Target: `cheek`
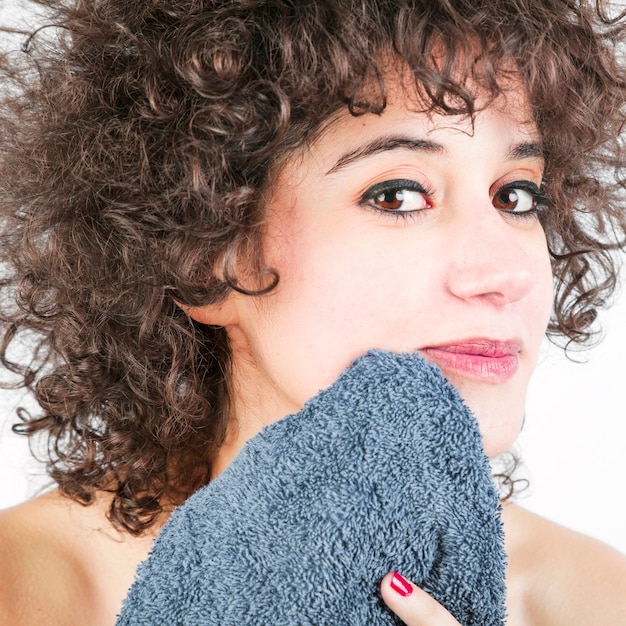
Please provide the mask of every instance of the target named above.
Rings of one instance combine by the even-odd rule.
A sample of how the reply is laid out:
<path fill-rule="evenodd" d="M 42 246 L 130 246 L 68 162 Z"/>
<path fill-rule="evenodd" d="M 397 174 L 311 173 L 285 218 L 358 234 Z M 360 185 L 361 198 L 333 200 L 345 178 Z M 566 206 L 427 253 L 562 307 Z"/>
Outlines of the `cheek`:
<path fill-rule="evenodd" d="M 275 375 L 290 381 L 294 393 L 303 401 L 331 383 L 352 360 L 371 348 L 389 349 L 398 351 L 416 349 L 420 340 L 418 329 L 428 327 L 434 311 L 425 272 L 412 272 L 396 254 L 392 260 L 387 252 L 375 249 L 377 242 L 356 236 L 336 241 L 330 233 L 321 233 L 315 239 L 310 232 L 308 238 L 301 238 L 296 245 L 288 245 L 283 238 L 280 248 L 274 247 L 273 265 L 280 274 L 280 285 L 267 299 L 267 326 L 256 338 L 273 352 L 270 367 L 282 369 Z"/>
<path fill-rule="evenodd" d="M 537 278 L 536 314 L 537 322 L 537 327 L 541 329 L 541 335 L 544 335 L 548 325 L 553 308 L 554 300 L 554 276 L 552 270 L 551 261 L 545 240 L 544 238 L 538 258 L 542 260 L 538 263 Z"/>

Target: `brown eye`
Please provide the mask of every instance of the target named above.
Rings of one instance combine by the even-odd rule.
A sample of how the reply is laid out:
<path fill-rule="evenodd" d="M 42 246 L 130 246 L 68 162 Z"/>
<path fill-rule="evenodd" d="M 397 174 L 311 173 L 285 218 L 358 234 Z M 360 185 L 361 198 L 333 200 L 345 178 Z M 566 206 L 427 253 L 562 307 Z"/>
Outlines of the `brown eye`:
<path fill-rule="evenodd" d="M 493 206 L 499 210 L 510 213 L 526 213 L 534 210 L 537 206 L 536 195 L 528 190 L 512 186 L 508 186 L 499 189 L 492 199 Z"/>
<path fill-rule="evenodd" d="M 373 197 L 371 201 L 375 207 L 383 211 L 398 212 L 412 212 L 431 207 L 430 203 L 425 197 L 424 192 L 407 189 L 400 189 L 396 188 L 382 191 Z"/>
<path fill-rule="evenodd" d="M 374 186 L 365 193 L 360 203 L 364 206 L 368 206 L 383 212 L 394 213 L 412 213 L 432 206 L 428 198 L 428 192 L 420 185 L 413 181 L 396 180 L 385 182 Z"/>
<path fill-rule="evenodd" d="M 387 210 L 401 210 L 405 198 L 405 194 L 404 190 L 388 190 L 381 193 L 374 198 L 374 202 L 381 208 Z"/>

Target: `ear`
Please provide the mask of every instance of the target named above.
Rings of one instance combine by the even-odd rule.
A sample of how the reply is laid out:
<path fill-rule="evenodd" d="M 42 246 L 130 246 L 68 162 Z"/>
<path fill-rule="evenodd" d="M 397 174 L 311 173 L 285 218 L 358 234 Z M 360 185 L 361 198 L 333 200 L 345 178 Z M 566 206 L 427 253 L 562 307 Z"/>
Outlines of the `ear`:
<path fill-rule="evenodd" d="M 231 326 L 238 323 L 237 307 L 235 302 L 236 294 L 230 293 L 227 298 L 216 304 L 210 304 L 202 306 L 189 306 L 178 303 L 176 304 L 194 320 L 202 324 L 226 327 Z"/>

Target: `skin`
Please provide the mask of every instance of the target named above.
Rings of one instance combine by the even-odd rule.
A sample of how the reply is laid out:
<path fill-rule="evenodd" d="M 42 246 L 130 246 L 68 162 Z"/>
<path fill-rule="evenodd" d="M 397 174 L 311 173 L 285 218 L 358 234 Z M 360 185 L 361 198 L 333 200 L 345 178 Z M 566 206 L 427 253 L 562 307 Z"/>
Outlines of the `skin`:
<path fill-rule="evenodd" d="M 552 296 L 550 268 L 543 229 L 533 213 L 521 217 L 510 212 L 532 209 L 532 200 L 515 180 L 539 186 L 543 172 L 536 131 L 528 121 L 523 100 L 518 91 L 478 115 L 473 132 L 467 119 L 430 117 L 415 111 L 417 103 L 398 88 L 390 94 L 390 104 L 382 116 L 338 117 L 312 146 L 289 161 L 268 193 L 264 259 L 281 276 L 278 288 L 265 297 L 251 298 L 234 293 L 220 305 L 188 310 L 197 321 L 226 326 L 233 352 L 234 417 L 229 435 L 216 460 L 216 474 L 226 467 L 244 443 L 264 426 L 299 408 L 318 390 L 329 385 L 353 358 L 373 347 L 399 351 L 420 350 L 436 362 L 446 361 L 444 369 L 477 416 L 487 452 L 493 456 L 507 450 L 520 430 L 527 387 L 549 316 Z M 106 519 L 107 497 L 101 494 L 93 505 L 85 508 L 54 492 L 0 513 L 0 624 L 111 625 L 139 562 L 146 556 L 161 520 L 151 535 L 136 539 L 113 530 Z M 508 504 L 503 515 L 509 564 L 507 573 L 509 626 L 616 624 L 626 623 L 626 559 L 606 546 Z M 444 608 L 409 581 L 410 595 L 398 595 L 387 576 L 380 584 L 384 601 L 410 626 L 447 626 L 457 623 Z M 485 367 L 455 367 L 432 347 L 478 339 L 515 344 L 506 375 L 487 358 Z M 394 191 L 367 193 L 374 185 L 397 179 L 412 181 L 401 205 Z M 363 154 L 364 147 L 394 136 L 395 147 Z M 519 190 L 512 205 L 501 201 L 511 197 L 511 187 Z M 416 212 L 402 217 L 398 205 Z M 430 193 L 416 192 L 417 183 Z"/>
<path fill-rule="evenodd" d="M 114 529 L 106 517 L 107 497 L 101 494 L 93 505 L 85 507 L 54 491 L 0 513 L 0 625 L 5 626 L 101 626 L 113 624 L 127 590 L 132 583 L 135 568 L 146 556 L 158 531 L 158 527 L 144 537 L 135 538 Z"/>
<path fill-rule="evenodd" d="M 440 364 L 440 357 L 431 347 L 474 340 L 515 342 L 515 373 L 503 380 L 485 372 L 468 372 L 441 366 L 478 417 L 487 454 L 494 457 L 508 449 L 521 428 L 527 386 L 549 318 L 552 300 L 552 278 L 545 236 L 538 218 L 530 211 L 534 199 L 522 189 L 512 212 L 495 208 L 503 191 L 523 184 L 540 186 L 543 172 L 539 137 L 514 96 L 478 114 L 474 129 L 467 117 L 430 117 L 414 111 L 419 105 L 397 88 L 382 116 L 340 116 L 314 145 L 283 169 L 268 201 L 264 261 L 280 275 L 278 287 L 266 296 L 254 298 L 235 293 L 222 305 L 188 309 L 197 321 L 225 326 L 232 346 L 234 402 L 237 425 L 218 459 L 218 472 L 228 463 L 246 441 L 264 426 L 300 409 L 306 400 L 330 384 L 352 360 L 373 347 L 400 352 L 420 350 Z M 429 194 L 405 189 L 404 211 L 379 210 L 388 203 L 363 198 L 373 188 L 397 179 L 428 190 Z M 363 155 L 358 151 L 391 139 L 395 142 L 390 148 Z"/>

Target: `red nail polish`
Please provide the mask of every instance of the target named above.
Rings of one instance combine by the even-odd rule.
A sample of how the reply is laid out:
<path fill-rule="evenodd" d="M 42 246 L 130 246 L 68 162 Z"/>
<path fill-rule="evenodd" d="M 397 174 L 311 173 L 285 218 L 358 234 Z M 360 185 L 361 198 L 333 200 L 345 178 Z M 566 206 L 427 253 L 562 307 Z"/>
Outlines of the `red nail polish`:
<path fill-rule="evenodd" d="M 394 571 L 392 577 L 390 584 L 391 588 L 395 591 L 400 595 L 404 597 L 408 596 L 412 593 L 413 589 L 410 583 L 403 577 L 399 573 Z"/>

